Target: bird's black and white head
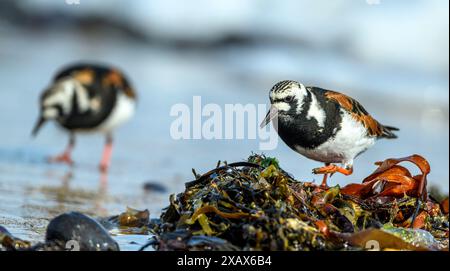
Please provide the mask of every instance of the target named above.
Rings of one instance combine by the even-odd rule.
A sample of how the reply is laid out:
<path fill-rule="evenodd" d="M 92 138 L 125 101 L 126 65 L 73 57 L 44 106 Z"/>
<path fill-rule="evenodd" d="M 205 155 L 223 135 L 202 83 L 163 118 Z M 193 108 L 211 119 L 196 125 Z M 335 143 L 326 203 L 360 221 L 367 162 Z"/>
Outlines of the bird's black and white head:
<path fill-rule="evenodd" d="M 300 113 L 304 101 L 308 93 L 306 87 L 302 84 L 298 82 L 290 80 L 281 81 L 274 85 L 270 91 L 269 98 L 270 96 L 271 107 L 265 119 L 261 124 L 261 128 L 267 125 L 271 121 L 278 117 L 284 118 L 296 113 Z"/>
<path fill-rule="evenodd" d="M 74 94 L 84 88 L 78 81 L 71 77 L 65 77 L 53 83 L 42 95 L 40 101 L 40 116 L 32 132 L 33 137 L 37 133 L 44 123 L 48 120 L 55 120 L 59 121 L 63 119 L 71 113 L 73 108 L 73 100 Z M 83 103 L 83 101 L 77 101 L 78 104 Z"/>

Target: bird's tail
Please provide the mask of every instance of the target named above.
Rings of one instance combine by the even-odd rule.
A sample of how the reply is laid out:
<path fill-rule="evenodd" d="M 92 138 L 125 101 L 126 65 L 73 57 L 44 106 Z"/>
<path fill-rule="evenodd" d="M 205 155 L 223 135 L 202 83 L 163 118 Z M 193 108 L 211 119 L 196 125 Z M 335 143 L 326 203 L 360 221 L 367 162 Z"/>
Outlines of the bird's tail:
<path fill-rule="evenodd" d="M 397 138 L 397 135 L 392 132 L 394 131 L 399 131 L 399 128 L 394 127 L 390 126 L 385 126 L 384 124 L 382 127 L 382 133 L 381 137 L 391 139 Z"/>

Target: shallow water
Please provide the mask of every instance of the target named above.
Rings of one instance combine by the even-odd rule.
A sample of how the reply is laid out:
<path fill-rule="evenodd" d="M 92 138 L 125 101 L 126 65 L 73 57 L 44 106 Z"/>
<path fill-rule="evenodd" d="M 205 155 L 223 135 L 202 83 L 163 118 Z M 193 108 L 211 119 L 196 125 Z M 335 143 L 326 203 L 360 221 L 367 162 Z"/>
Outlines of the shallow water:
<path fill-rule="evenodd" d="M 448 194 L 449 135 L 448 130 L 448 100 L 436 98 L 442 89 L 448 89 L 448 78 L 404 72 L 392 75 L 392 70 L 381 70 L 337 55 L 299 50 L 284 46 L 231 47 L 221 50 L 204 52 L 197 50 L 179 51 L 139 44 L 132 44 L 108 37 L 93 37 L 87 38 L 66 33 L 49 33 L 45 35 L 35 35 L 31 32 L 7 32 L 9 38 L 2 40 L 0 73 L 2 84 L 0 91 L 1 110 L 0 119 L 0 223 L 18 237 L 34 241 L 42 241 L 49 218 L 66 211 L 80 211 L 93 216 L 119 215 L 128 206 L 137 209 L 149 209 L 152 217 L 158 217 L 163 207 L 167 206 L 169 194 L 183 191 L 183 183 L 192 179 L 191 167 L 196 169 L 199 174 L 215 166 L 218 160 L 235 161 L 244 160 L 253 151 L 258 152 L 259 140 L 173 140 L 168 130 L 174 118 L 169 115 L 171 106 L 177 103 L 185 103 L 191 107 L 193 95 L 201 95 L 204 103 L 216 103 L 222 106 L 227 103 L 246 103 L 267 104 L 268 92 L 273 83 L 287 77 L 296 79 L 300 69 L 305 82 L 326 87 L 333 85 L 359 100 L 380 122 L 400 127 L 399 140 L 382 140 L 356 160 L 354 173 L 351 177 L 334 176 L 329 183 L 342 185 L 352 182 L 359 182 L 374 170 L 373 162 L 391 157 L 401 157 L 417 153 L 427 158 L 433 168 L 428 181 Z M 139 103 L 135 118 L 117 131 L 111 169 L 108 175 L 101 175 L 97 170 L 104 138 L 100 135 L 86 135 L 78 137 L 74 157 L 76 164 L 73 168 L 46 163 L 46 157 L 62 150 L 67 142 L 67 135 L 54 125 L 46 124 L 36 139 L 31 139 L 30 132 L 38 113 L 37 100 L 42 89 L 46 87 L 53 73 L 62 65 L 79 59 L 97 60 L 115 64 L 127 72 L 139 95 Z M 301 180 L 318 179 L 309 172 L 320 164 L 306 159 L 293 152 L 280 141 L 276 149 L 264 153 L 278 158 L 283 168 Z M 149 236 L 115 236 L 123 250 L 135 250 L 147 240 Z M 162 184 L 168 189 L 165 193 L 144 191 L 143 185 L 147 180 Z M 411 95 L 405 95 L 413 83 L 428 91 L 411 91 Z M 382 89 L 392 81 L 392 93 Z M 348 80 L 335 80 L 342 75 L 348 76 Z M 307 69 L 307 64 L 313 62 L 315 69 Z M 380 82 L 367 84 L 374 77 Z M 293 54 L 304 62 L 291 59 Z"/>

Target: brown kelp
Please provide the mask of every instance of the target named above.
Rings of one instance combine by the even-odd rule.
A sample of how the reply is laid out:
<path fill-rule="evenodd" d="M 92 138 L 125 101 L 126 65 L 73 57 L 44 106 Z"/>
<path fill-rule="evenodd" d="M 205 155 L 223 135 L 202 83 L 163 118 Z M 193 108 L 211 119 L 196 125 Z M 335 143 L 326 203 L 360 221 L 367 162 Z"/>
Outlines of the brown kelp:
<path fill-rule="evenodd" d="M 254 154 L 244 162 L 218 164 L 216 168 L 200 176 L 194 172 L 195 180 L 187 183 L 185 191 L 177 195 L 170 195 L 170 205 L 164 210 L 158 223 L 151 224 L 156 237 L 151 244 L 158 250 L 197 250 L 201 249 L 218 250 L 360 250 L 365 249 L 448 250 L 448 200 L 441 203 L 426 195 L 426 177 L 431 169 L 425 159 L 418 155 L 397 159 L 390 159 L 377 163 L 379 167 L 360 184 L 352 184 L 342 188 L 338 186 L 324 188 L 310 182 L 297 181 L 280 167 L 276 159 Z M 421 174 L 414 176 L 406 168 L 397 164 L 408 161 L 412 162 L 421 170 Z"/>
<path fill-rule="evenodd" d="M 31 243 L 27 241 L 22 240 L 12 235 L 7 229 L 2 226 L 0 226 L 0 251 L 11 251 L 22 250 L 27 249 L 31 247 Z"/>
<path fill-rule="evenodd" d="M 150 213 L 147 209 L 142 211 L 127 207 L 126 211 L 118 215 L 103 219 L 100 218 L 100 223 L 108 229 L 116 229 L 115 232 L 121 234 L 137 234 L 144 235 L 149 234 Z"/>

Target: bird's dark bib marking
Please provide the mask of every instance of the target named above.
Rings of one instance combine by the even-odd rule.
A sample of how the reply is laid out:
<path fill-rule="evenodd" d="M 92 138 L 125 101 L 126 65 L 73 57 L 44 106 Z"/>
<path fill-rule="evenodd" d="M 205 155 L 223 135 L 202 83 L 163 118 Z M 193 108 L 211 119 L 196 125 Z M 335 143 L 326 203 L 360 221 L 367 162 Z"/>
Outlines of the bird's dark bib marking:
<path fill-rule="evenodd" d="M 317 120 L 313 118 L 308 119 L 307 115 L 311 105 L 312 99 L 310 90 L 308 91 L 306 96 L 303 101 L 302 109 L 300 114 L 296 113 L 297 103 L 295 100 L 291 105 L 291 109 L 285 115 L 280 117 L 278 123 L 278 132 L 282 140 L 292 149 L 296 150 L 296 146 L 300 146 L 307 149 L 314 148 L 322 144 L 334 136 L 341 129 L 340 124 L 342 116 L 339 111 L 339 107 L 334 104 L 329 103 L 325 100 L 324 96 L 317 92 L 316 99 L 320 106 L 324 111 L 326 116 L 324 124 L 324 127 L 320 127 Z"/>

